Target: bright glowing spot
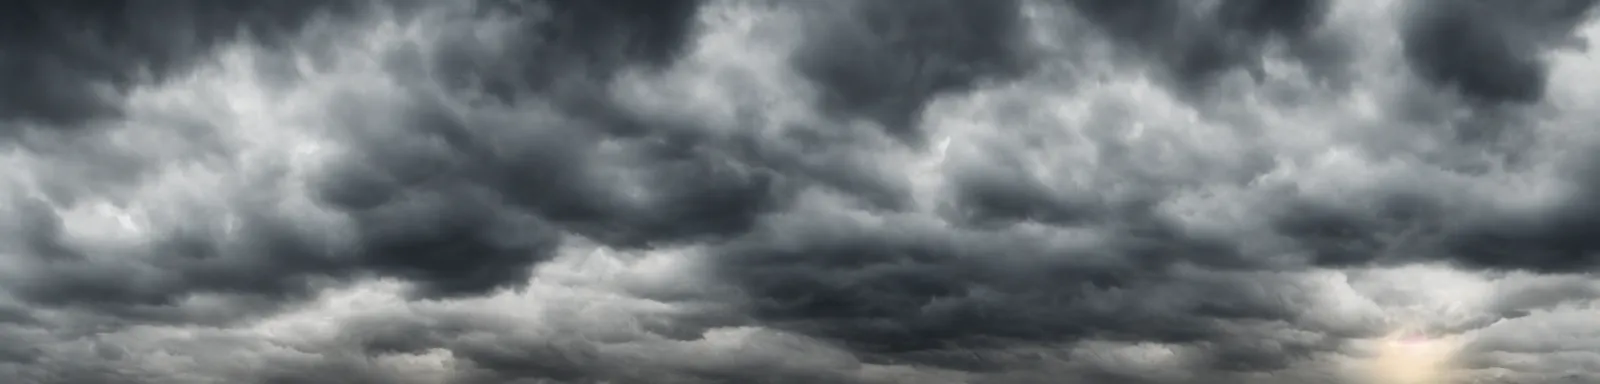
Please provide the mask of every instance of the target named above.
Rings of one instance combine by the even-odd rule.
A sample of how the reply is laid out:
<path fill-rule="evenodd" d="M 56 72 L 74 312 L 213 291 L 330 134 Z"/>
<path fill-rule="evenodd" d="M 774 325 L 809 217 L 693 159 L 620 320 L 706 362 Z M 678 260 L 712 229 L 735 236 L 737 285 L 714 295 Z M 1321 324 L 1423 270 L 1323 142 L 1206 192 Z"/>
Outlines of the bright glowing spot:
<path fill-rule="evenodd" d="M 1453 342 L 1447 339 L 1433 338 L 1418 332 L 1403 332 L 1383 339 L 1373 362 L 1373 382 L 1379 384 L 1439 384 L 1446 380 L 1447 365 L 1453 351 Z"/>

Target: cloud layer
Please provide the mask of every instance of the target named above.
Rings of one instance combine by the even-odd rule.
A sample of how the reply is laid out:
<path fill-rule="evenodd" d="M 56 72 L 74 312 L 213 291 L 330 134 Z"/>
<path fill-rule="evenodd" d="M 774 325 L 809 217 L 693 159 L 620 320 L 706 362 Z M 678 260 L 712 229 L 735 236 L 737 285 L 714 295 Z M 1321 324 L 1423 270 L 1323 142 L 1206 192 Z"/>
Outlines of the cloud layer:
<path fill-rule="evenodd" d="M 1599 152 L 1600 61 L 1585 46 L 1599 32 L 1594 1 L 1164 0 L 869 1 L 653 0 L 350 1 L 212 2 L 18 2 L 0 10 L 0 78 L 13 85 L 0 95 L 0 374 L 33 383 L 1574 383 L 1600 380 L 1600 204 Z"/>

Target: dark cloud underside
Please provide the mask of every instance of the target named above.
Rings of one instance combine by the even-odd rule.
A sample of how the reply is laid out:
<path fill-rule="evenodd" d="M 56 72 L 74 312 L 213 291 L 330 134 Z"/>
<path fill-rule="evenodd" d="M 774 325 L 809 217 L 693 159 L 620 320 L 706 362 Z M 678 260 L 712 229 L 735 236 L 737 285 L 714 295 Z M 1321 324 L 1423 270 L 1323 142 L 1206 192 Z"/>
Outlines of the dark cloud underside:
<path fill-rule="evenodd" d="M 29 0 L 9 2 L 0 10 L 1 42 L 8 50 L 0 59 L 6 90 L 0 98 L 0 120 L 36 121 L 54 127 L 74 127 L 86 120 L 114 116 L 121 112 L 120 98 L 129 88 L 141 83 L 158 81 L 184 72 L 218 46 L 246 36 L 264 44 L 275 44 L 319 17 L 346 15 L 357 11 L 359 2 L 336 0 L 291 0 L 267 4 L 199 1 L 150 1 L 94 0 L 63 2 Z"/>
<path fill-rule="evenodd" d="M 522 4 L 517 12 L 543 12 L 551 18 L 527 17 L 517 27 L 535 33 L 511 35 L 527 41 L 446 41 L 455 49 L 502 52 L 510 56 L 480 58 L 488 65 L 519 64 L 503 71 L 470 68 L 446 60 L 430 67 L 445 78 L 466 71 L 505 76 L 504 81 L 481 87 L 510 92 L 506 103 L 533 97 L 574 103 L 536 121 L 467 117 L 425 94 L 405 95 L 401 106 L 352 101 L 332 116 L 356 145 L 311 189 L 318 204 L 347 214 L 355 223 L 353 247 L 318 245 L 319 234 L 246 199 L 241 243 L 224 244 L 215 227 L 174 234 L 145 250 L 161 264 L 144 273 L 117 273 L 117 267 L 68 257 L 83 252 L 61 243 L 51 223 L 60 220 L 47 210 L 22 217 L 28 250 L 40 257 L 54 258 L 20 291 L 24 297 L 45 302 L 97 302 L 120 305 L 165 305 L 194 292 L 229 292 L 273 295 L 301 290 L 309 278 L 356 275 L 373 272 L 416 280 L 426 292 L 445 294 L 479 293 L 525 280 L 528 266 L 547 257 L 559 243 L 554 231 L 563 228 L 623 246 L 639 246 L 736 232 L 766 205 L 773 183 L 768 175 L 727 165 L 684 142 L 661 142 L 654 131 L 629 134 L 618 164 L 598 164 L 595 145 L 635 117 L 593 98 L 593 90 L 572 87 L 602 88 L 607 75 L 554 89 L 546 83 L 572 74 L 619 68 L 634 59 L 660 61 L 684 43 L 695 4 L 580 3 Z M 640 170 L 645 196 L 627 196 L 600 183 L 602 167 L 649 166 Z M 460 89 L 464 92 L 489 92 L 485 89 Z"/>
<path fill-rule="evenodd" d="M 1323 0 L 1293 0 L 1285 1 L 1233 0 L 1223 1 L 1208 9 L 1195 2 L 1164 0 L 1072 0 L 1068 2 L 1074 9 L 1113 37 L 1133 47 L 1169 70 L 1176 81 L 1186 87 L 1204 86 L 1216 76 L 1237 68 L 1259 72 L 1264 48 L 1270 44 L 1312 44 L 1307 38 L 1320 26 L 1330 2 Z"/>
<path fill-rule="evenodd" d="M 1426 1 L 1417 3 L 1403 23 L 1402 36 L 1405 57 L 1413 70 L 1421 77 L 1440 87 L 1454 90 L 1468 97 L 1492 103 L 1530 103 L 1543 98 L 1549 71 L 1540 55 L 1545 49 L 1572 44 L 1572 31 L 1586 19 L 1596 2 L 1588 0 L 1524 1 Z"/>
<path fill-rule="evenodd" d="M 835 5 L 845 9 L 818 11 L 825 19 L 812 22 L 804 44 L 794 58 L 795 68 L 821 90 L 823 108 L 839 113 L 845 118 L 858 118 L 875 122 L 896 135 L 917 140 L 916 124 L 925 105 L 940 94 L 961 91 L 990 80 L 1001 80 L 1025 72 L 1034 61 L 1024 36 L 1025 28 L 1018 2 L 1009 0 L 977 2 L 941 1 L 853 1 Z"/>

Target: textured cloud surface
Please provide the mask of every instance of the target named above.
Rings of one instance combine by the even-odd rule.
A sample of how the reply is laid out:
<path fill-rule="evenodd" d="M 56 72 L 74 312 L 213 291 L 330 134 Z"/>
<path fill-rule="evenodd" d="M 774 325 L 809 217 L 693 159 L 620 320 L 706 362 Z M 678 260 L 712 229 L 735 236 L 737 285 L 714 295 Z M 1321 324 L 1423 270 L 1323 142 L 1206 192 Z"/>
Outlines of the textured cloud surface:
<path fill-rule="evenodd" d="M 438 1 L 12 1 L 0 12 L 0 312 L 0 377 L 27 384 L 126 383 L 1581 383 L 1600 382 L 1600 90 L 1600 59 L 1586 45 L 1600 36 L 1600 3 L 1574 0 L 1002 0 L 444 0 Z"/>

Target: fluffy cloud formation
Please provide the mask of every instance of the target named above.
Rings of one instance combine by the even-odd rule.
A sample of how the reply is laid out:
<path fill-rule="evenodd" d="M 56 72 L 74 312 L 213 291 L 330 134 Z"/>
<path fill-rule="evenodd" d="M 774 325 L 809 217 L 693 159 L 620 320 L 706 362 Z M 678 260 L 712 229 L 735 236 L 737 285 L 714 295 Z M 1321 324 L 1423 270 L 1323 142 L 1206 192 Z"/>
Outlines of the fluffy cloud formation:
<path fill-rule="evenodd" d="M 25 383 L 1440 383 L 1573 383 L 1600 380 L 1600 248 L 1599 166 L 1599 62 L 1583 44 L 1600 33 L 1592 1 L 1094 1 L 449 0 L 359 1 L 212 2 L 18 2 L 3 10 L 6 91 L 0 91 L 0 372 Z"/>

